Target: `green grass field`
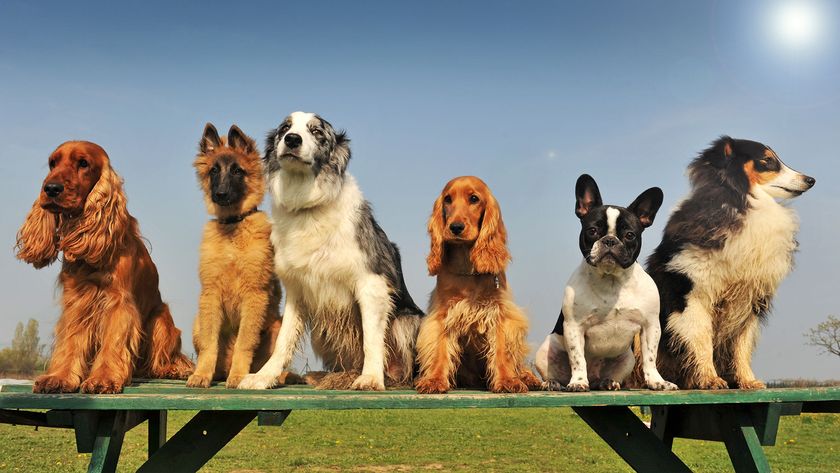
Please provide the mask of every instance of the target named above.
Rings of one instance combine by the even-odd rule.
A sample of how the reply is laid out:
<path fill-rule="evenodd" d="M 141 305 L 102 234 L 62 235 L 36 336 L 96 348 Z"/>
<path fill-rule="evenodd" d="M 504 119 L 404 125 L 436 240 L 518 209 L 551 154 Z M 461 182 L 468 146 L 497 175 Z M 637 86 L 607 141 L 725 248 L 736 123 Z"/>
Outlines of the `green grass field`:
<path fill-rule="evenodd" d="M 201 471 L 216 472 L 272 472 L 276 471 L 317 472 L 349 471 L 368 472 L 456 471 L 461 472 L 599 472 L 632 471 L 569 409 L 532 409 L 431 410 L 299 411 L 293 413 L 282 427 L 258 427 L 254 421 Z M 803 415 L 782 418 L 776 446 L 764 448 L 775 472 L 840 472 L 840 417 L 829 415 Z M 72 431 L 66 430 L 0 425 L 0 472 L 85 471 L 90 454 L 76 454 Z M 675 451 L 697 472 L 731 471 L 725 446 L 712 442 L 676 440 Z M 119 471 L 134 471 L 145 458 L 146 427 L 141 425 L 126 435 Z M 169 436 L 189 419 L 191 412 L 169 412 Z"/>

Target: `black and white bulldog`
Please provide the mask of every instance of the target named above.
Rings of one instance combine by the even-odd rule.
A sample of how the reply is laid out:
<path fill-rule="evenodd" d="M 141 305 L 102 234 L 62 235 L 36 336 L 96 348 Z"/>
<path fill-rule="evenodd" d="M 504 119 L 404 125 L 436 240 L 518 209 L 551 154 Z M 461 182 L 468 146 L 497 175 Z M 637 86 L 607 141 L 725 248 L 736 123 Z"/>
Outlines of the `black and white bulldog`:
<path fill-rule="evenodd" d="M 657 187 L 646 190 L 626 208 L 603 204 L 597 184 L 591 176 L 584 174 L 578 178 L 576 185 L 576 214 L 582 225 L 579 242 L 584 259 L 566 284 L 562 309 L 553 331 L 539 348 L 536 357 L 536 366 L 544 381 L 544 388 L 550 390 L 588 391 L 591 383 L 596 389 L 617 390 L 634 369 L 635 359 L 632 345 L 635 335 L 640 334 L 644 384 L 652 390 L 674 390 L 678 386 L 663 379 L 656 369 L 656 355 L 661 332 L 659 322 L 659 293 L 653 280 L 636 261 L 641 249 L 641 233 L 650 226 L 663 200 L 663 192 Z"/>

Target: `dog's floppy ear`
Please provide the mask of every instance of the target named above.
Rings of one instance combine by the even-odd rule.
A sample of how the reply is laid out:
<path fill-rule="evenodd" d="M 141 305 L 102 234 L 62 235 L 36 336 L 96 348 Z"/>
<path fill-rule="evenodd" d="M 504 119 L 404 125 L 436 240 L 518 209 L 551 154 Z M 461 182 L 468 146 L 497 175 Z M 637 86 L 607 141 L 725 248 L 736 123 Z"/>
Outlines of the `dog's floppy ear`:
<path fill-rule="evenodd" d="M 443 202 L 444 196 L 442 192 L 435 201 L 431 215 L 428 221 L 427 227 L 431 241 L 430 252 L 427 258 L 427 264 L 429 275 L 437 275 L 442 265 L 444 248 L 444 236 L 446 216 L 443 207 Z"/>
<path fill-rule="evenodd" d="M 657 187 L 652 187 L 641 194 L 628 206 L 628 210 L 639 218 L 642 225 L 646 228 L 652 225 L 656 214 L 662 204 L 664 195 L 662 190 Z"/>
<path fill-rule="evenodd" d="M 199 144 L 199 151 L 203 154 L 207 154 L 213 152 L 217 148 L 221 146 L 221 140 L 215 127 L 213 124 L 208 122 L 205 127 L 202 137 Z"/>
<path fill-rule="evenodd" d="M 123 251 L 124 238 L 129 231 L 131 218 L 127 210 L 122 178 L 112 169 L 106 155 L 103 161 L 100 177 L 87 197 L 83 213 L 80 217 L 61 222 L 59 228 L 63 235 L 60 242 L 61 249 L 64 253 L 64 259 L 69 262 L 84 261 L 92 265 L 107 265 L 114 262 L 114 257 Z"/>
<path fill-rule="evenodd" d="M 504 271 L 510 259 L 510 254 L 506 245 L 506 229 L 502 219 L 499 205 L 493 194 L 488 194 L 485 198 L 486 202 L 484 214 L 481 220 L 479 235 L 472 248 L 470 256 L 474 269 L 478 273 L 500 274 Z"/>
<path fill-rule="evenodd" d="M 602 199 L 597 185 L 594 179 L 589 174 L 583 174 L 577 179 L 575 190 L 576 200 L 575 213 L 578 218 L 583 218 L 591 209 L 602 205 Z"/>
<path fill-rule="evenodd" d="M 57 217 L 41 207 L 37 198 L 24 223 L 18 231 L 16 241 L 17 258 L 31 264 L 39 269 L 48 265 L 55 261 L 58 255 Z"/>
<path fill-rule="evenodd" d="M 347 136 L 345 131 L 340 131 L 335 133 L 335 143 L 330 158 L 330 162 L 336 163 L 341 174 L 343 175 L 351 157 L 350 140 Z"/>
<path fill-rule="evenodd" d="M 241 131 L 241 130 L 237 125 L 232 125 L 228 133 L 228 146 L 241 151 L 247 154 L 256 153 L 256 142 Z"/>

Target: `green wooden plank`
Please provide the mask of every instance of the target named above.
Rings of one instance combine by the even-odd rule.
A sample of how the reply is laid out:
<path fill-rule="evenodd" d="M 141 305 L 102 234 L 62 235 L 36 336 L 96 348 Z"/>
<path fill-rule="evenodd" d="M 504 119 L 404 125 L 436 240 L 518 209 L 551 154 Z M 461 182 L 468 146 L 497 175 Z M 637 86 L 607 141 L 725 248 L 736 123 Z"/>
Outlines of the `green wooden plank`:
<path fill-rule="evenodd" d="M 718 419 L 724 442 L 736 473 L 768 473 L 772 470 L 762 449 L 760 440 L 753 425 L 753 421 L 746 409 L 738 407 L 732 407 L 721 411 Z"/>
<path fill-rule="evenodd" d="M 635 470 L 639 472 L 688 472 L 692 471 L 671 451 L 669 446 L 662 442 L 628 407 L 614 406 L 605 407 L 574 407 L 575 412 L 617 453 Z"/>
<path fill-rule="evenodd" d="M 166 472 L 170 473 L 185 472 L 195 472 L 209 460 L 258 415 L 256 411 L 232 411 L 220 412 L 200 411 L 138 469 L 138 472 Z"/>
<path fill-rule="evenodd" d="M 536 392 L 525 394 L 498 394 L 476 391 L 457 391 L 443 395 L 420 395 L 412 391 L 363 392 L 345 391 L 322 391 L 309 388 L 281 389 L 253 391 L 229 390 L 204 390 L 198 393 L 185 389 L 168 388 L 147 393 L 136 393 L 127 388 L 126 393 L 115 395 L 61 394 L 34 394 L 26 392 L 0 392 L 0 409 L 64 409 L 113 410 L 117 409 L 136 410 L 229 410 L 366 409 L 486 408 L 633 405 L 694 405 L 795 402 L 840 401 L 840 387 L 805 389 L 796 388 L 744 391 L 734 390 L 658 392 L 640 390 L 576 393 Z M 143 389 L 154 389 L 148 386 Z"/>

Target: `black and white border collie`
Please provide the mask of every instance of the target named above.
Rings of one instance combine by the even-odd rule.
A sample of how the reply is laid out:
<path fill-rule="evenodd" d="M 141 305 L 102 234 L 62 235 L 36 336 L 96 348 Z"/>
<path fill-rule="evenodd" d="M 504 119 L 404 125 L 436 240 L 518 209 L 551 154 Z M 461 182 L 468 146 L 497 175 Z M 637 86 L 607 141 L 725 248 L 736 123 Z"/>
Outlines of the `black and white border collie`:
<path fill-rule="evenodd" d="M 659 370 L 665 378 L 676 380 L 682 389 L 723 389 L 729 386 L 745 389 L 761 389 L 765 385 L 757 380 L 751 368 L 751 360 L 762 323 L 767 316 L 773 295 L 783 278 L 792 270 L 799 221 L 794 211 L 776 200 L 797 197 L 812 187 L 816 180 L 786 166 L 772 149 L 762 143 L 723 136 L 690 163 L 688 172 L 692 189 L 690 195 L 674 209 L 665 228 L 663 240 L 648 260 L 647 270 L 657 284 L 661 300 L 660 321 L 664 331 L 658 358 Z"/>
<path fill-rule="evenodd" d="M 273 203 L 272 213 L 273 225 L 271 239 L 275 249 L 275 269 L 286 289 L 286 300 L 281 327 L 272 356 L 258 372 L 243 379 L 238 388 L 261 389 L 276 386 L 278 377 L 290 363 L 305 328 L 310 330 L 313 350 L 323 361 L 326 369 L 337 372 L 362 372 L 348 387 L 358 390 L 383 390 L 385 373 L 396 383 L 410 383 L 414 365 L 416 339 L 422 313 L 410 297 L 404 282 L 398 250 L 377 223 L 355 180 L 346 170 L 351 155 L 347 135 L 334 130 L 330 123 L 313 113 L 294 112 L 268 135 L 265 154 L 268 185 Z"/>

